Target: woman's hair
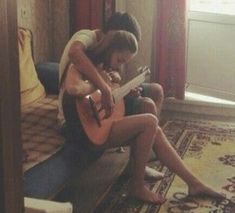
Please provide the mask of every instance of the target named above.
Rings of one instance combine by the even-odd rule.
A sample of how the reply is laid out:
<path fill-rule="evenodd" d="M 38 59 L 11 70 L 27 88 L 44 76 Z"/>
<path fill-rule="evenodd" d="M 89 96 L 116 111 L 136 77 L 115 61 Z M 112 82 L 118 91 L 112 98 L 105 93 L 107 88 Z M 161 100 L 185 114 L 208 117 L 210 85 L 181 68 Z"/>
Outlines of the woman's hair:
<path fill-rule="evenodd" d="M 102 63 L 106 55 L 109 54 L 111 55 L 114 51 L 118 51 L 129 50 L 131 54 L 136 54 L 138 50 L 138 43 L 135 37 L 132 33 L 126 31 L 120 30 L 118 31 L 110 31 L 104 35 L 103 39 L 93 48 L 92 49 L 87 51 L 87 55 L 91 60 L 93 63 L 97 65 L 97 64 Z"/>
<path fill-rule="evenodd" d="M 107 21 L 104 27 L 104 32 L 107 33 L 108 31 L 115 30 L 124 30 L 134 34 L 138 42 L 140 41 L 141 37 L 141 29 L 139 24 L 136 18 L 132 15 L 127 13 L 115 12 Z"/>

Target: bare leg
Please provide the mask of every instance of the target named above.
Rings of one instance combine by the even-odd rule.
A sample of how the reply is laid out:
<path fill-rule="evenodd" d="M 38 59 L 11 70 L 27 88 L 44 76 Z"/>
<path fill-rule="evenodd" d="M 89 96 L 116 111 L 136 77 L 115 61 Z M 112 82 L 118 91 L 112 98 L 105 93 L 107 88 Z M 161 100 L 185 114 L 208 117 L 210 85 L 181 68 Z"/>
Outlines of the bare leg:
<path fill-rule="evenodd" d="M 160 127 L 158 127 L 158 129 L 155 141 L 153 145 L 153 149 L 155 150 L 158 157 L 161 161 L 163 163 L 172 171 L 174 172 L 186 182 L 189 188 L 188 190 L 189 194 L 189 195 L 196 196 L 209 196 L 219 198 L 224 198 L 224 196 L 207 186 L 203 183 L 195 176 L 189 170 L 185 165 L 184 163 L 177 153 L 168 141 Z"/>
<path fill-rule="evenodd" d="M 189 195 L 195 196 L 200 195 L 210 196 L 214 197 L 223 198 L 221 194 L 215 191 L 203 183 L 190 172 L 176 152 L 168 141 L 163 132 L 159 127 L 158 129 L 156 138 L 153 144 L 153 151 L 164 164 L 170 169 L 182 178 L 187 184 L 189 188 Z M 150 91 L 147 97 L 143 97 L 141 101 L 141 106 L 138 113 L 150 113 L 158 117 L 160 113 L 162 106 L 163 99 L 164 97 L 162 87 L 158 84 L 151 84 Z"/>
<path fill-rule="evenodd" d="M 158 84 L 154 83 L 149 83 L 144 85 L 144 96 L 138 98 L 139 106 L 136 110 L 136 113 L 139 114 L 146 113 L 150 113 L 154 115 L 159 118 L 161 110 L 164 97 L 163 91 L 162 87 Z M 158 180 L 162 179 L 164 176 L 164 174 L 158 171 L 147 166 L 146 165 L 145 172 L 145 176 L 147 179 Z M 132 164 L 132 158 L 130 158 L 130 161 L 129 166 L 131 170 Z"/>
<path fill-rule="evenodd" d="M 130 191 L 131 195 L 136 197 L 144 201 L 161 204 L 165 200 L 159 195 L 152 192 L 147 188 L 145 187 L 144 182 L 144 172 L 146 163 L 149 157 L 150 152 L 155 135 L 157 126 L 157 121 L 156 117 L 150 114 L 142 114 L 140 115 L 128 116 L 124 118 L 124 119 L 120 121 L 114 122 L 108 141 L 106 143 L 106 147 L 114 147 L 126 145 L 131 143 L 131 146 L 134 158 L 133 175 L 131 179 Z"/>
<path fill-rule="evenodd" d="M 152 180 L 156 180 L 154 181 L 160 180 L 164 178 L 164 173 L 158 171 L 150 167 L 146 166 L 145 167 L 145 179 Z M 127 167 L 127 172 L 131 174 L 132 174 L 132 170 L 133 172 L 135 158 L 134 157 L 133 149 L 131 149 L 130 158 L 129 163 Z"/>
<path fill-rule="evenodd" d="M 140 112 L 138 113 L 151 113 L 155 115 L 159 118 L 160 116 L 161 111 L 164 98 L 164 94 L 163 89 L 161 85 L 156 83 L 148 83 L 147 85 L 146 83 L 144 87 L 146 90 L 143 95 L 144 95 L 143 98 L 142 103 L 139 110 Z"/>
<path fill-rule="evenodd" d="M 155 142 L 153 144 L 153 150 L 154 152 L 163 163 L 170 169 L 178 175 L 188 184 L 189 190 L 189 195 L 200 195 L 202 194 L 211 196 L 216 197 L 221 197 L 221 194 L 220 194 L 216 192 L 212 189 L 208 187 L 200 181 L 188 170 L 183 162 L 166 138 L 162 130 L 159 127 L 160 131 L 159 129 Z M 141 106 L 142 113 L 145 112 L 150 113 L 156 116 L 159 116 L 158 112 L 159 106 L 161 106 L 162 102 L 161 98 L 157 98 L 158 96 L 163 97 L 161 94 L 161 88 L 158 89 L 158 86 L 156 86 L 155 90 L 153 86 L 152 90 L 159 91 L 154 94 L 156 94 L 155 99 L 155 103 L 159 103 L 160 105 L 154 105 L 153 101 L 150 100 L 145 98 L 142 102 Z M 154 100 L 153 96 L 150 97 Z"/>

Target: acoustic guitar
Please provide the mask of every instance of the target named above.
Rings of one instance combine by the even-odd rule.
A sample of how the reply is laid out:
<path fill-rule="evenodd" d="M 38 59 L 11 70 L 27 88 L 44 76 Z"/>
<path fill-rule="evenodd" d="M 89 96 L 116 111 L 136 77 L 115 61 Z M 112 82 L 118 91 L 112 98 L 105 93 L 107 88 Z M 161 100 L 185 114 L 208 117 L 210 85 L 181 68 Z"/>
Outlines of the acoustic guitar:
<path fill-rule="evenodd" d="M 110 117 L 104 119 L 105 115 L 104 110 L 101 110 L 101 94 L 99 90 L 98 90 L 84 97 L 77 99 L 77 105 L 76 103 L 77 110 L 82 126 L 88 137 L 91 142 L 96 145 L 102 145 L 106 141 L 110 131 L 113 122 L 121 119 L 125 116 L 124 96 L 128 94 L 130 90 L 137 87 L 145 81 L 146 75 L 150 73 L 149 68 L 145 67 L 139 69 L 140 74 L 139 74 L 134 78 L 125 84 L 117 87 L 116 83 L 113 87 L 111 84 L 113 98 L 115 104 L 113 112 Z"/>

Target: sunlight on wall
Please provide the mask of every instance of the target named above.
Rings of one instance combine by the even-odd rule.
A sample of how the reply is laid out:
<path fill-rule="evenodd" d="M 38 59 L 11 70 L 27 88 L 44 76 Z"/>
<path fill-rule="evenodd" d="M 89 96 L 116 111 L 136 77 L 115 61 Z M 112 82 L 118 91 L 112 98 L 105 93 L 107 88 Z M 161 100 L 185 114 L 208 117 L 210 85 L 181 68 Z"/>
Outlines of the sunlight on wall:
<path fill-rule="evenodd" d="M 136 57 L 129 63 L 128 68 L 130 72 L 127 73 L 131 75 L 127 77 L 132 77 L 131 71 L 132 72 L 135 74 L 138 67 L 141 66 L 151 66 L 152 48 L 153 42 L 152 44 L 153 26 L 155 16 L 154 14 L 156 10 L 156 0 L 149 0 L 145 1 L 141 0 L 137 0 L 133 1 L 126 1 L 126 11 L 131 14 L 135 16 L 140 24 L 142 33 L 142 38 L 140 42 L 139 43 L 139 51 Z"/>
<path fill-rule="evenodd" d="M 198 94 L 199 93 L 186 92 L 185 95 L 185 99 L 188 100 L 193 100 L 205 102 L 216 103 L 220 104 L 235 105 L 235 102 L 223 99 L 221 99 L 209 96 Z"/>
<path fill-rule="evenodd" d="M 207 12 L 211 13 L 224 14 L 231 15 L 235 15 L 235 0 L 191 0 L 190 3 L 190 10 L 193 11 Z"/>

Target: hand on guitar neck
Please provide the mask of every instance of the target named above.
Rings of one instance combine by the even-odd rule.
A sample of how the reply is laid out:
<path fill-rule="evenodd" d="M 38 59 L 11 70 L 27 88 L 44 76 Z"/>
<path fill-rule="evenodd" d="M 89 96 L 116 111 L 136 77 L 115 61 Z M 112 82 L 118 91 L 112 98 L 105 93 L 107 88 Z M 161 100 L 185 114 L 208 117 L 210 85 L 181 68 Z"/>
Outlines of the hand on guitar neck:
<path fill-rule="evenodd" d="M 116 71 L 112 71 L 108 72 L 105 70 L 100 70 L 99 72 L 102 77 L 108 85 L 110 85 L 111 88 L 115 87 L 119 85 L 121 81 L 121 78 L 118 72 Z"/>
<path fill-rule="evenodd" d="M 96 91 L 97 89 L 93 83 L 86 79 L 84 75 L 77 70 L 73 64 L 71 64 L 68 68 L 68 72 L 69 74 L 65 81 L 65 87 L 67 91 L 71 94 L 80 98 L 84 97 Z M 103 79 L 110 87 L 110 88 L 114 88 L 118 86 L 121 79 L 119 73 L 114 71 L 108 72 L 105 71 L 105 70 L 98 68 L 100 69 L 97 69 L 99 73 Z"/>
<path fill-rule="evenodd" d="M 131 89 L 135 88 L 144 82 L 146 74 L 150 73 L 148 69 L 144 69 L 140 74 L 131 80 L 127 83 L 121 86 L 117 87 L 112 87 L 112 94 L 115 101 L 115 105 L 113 107 L 112 112 L 108 117 L 102 109 L 103 104 L 102 101 L 102 96 L 105 94 L 101 94 L 98 90 L 90 94 L 85 96 L 77 101 L 77 110 L 82 124 L 85 131 L 91 142 L 98 145 L 104 143 L 108 137 L 110 129 L 112 125 L 113 121 L 122 119 L 125 115 L 125 107 L 123 97 L 129 93 Z M 110 81 L 109 77 L 107 73 L 103 73 L 106 79 Z M 110 84 L 114 85 L 113 83 Z"/>

